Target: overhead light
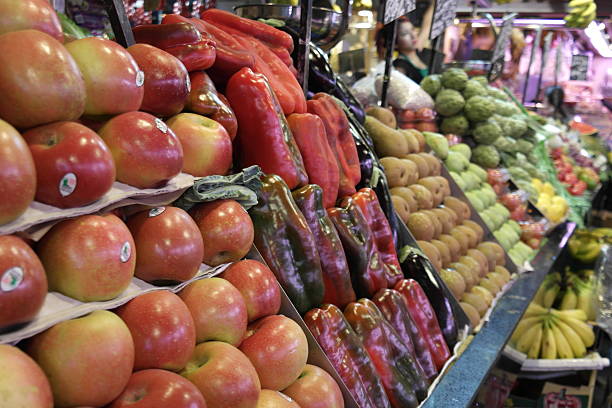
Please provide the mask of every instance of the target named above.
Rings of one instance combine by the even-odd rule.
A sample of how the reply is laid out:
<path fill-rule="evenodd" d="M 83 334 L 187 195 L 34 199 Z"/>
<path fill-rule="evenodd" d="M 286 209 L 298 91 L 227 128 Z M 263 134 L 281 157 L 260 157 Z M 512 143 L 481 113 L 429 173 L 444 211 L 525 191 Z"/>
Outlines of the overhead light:
<path fill-rule="evenodd" d="M 604 37 L 596 22 L 592 21 L 584 31 L 593 46 L 602 57 L 612 57 L 612 50 L 610 46 Z"/>
<path fill-rule="evenodd" d="M 373 15 L 371 10 L 360 10 L 356 13 L 360 16 L 365 17 L 371 17 Z"/>
<path fill-rule="evenodd" d="M 535 26 L 539 25 L 548 26 L 556 26 L 561 27 L 565 25 L 565 21 L 562 19 L 552 19 L 530 18 L 516 18 L 513 22 L 513 26 Z M 489 26 L 489 20 L 485 19 L 472 19 L 469 18 L 465 19 L 461 19 L 460 22 L 465 23 L 469 23 L 482 25 Z M 493 20 L 496 25 L 501 25 L 503 22 L 503 20 L 498 18 Z"/>

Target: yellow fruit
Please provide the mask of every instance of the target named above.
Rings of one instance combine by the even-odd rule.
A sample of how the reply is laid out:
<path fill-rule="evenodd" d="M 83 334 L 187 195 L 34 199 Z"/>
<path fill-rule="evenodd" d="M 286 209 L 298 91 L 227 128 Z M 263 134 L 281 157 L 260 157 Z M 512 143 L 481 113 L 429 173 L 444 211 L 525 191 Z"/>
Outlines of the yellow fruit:
<path fill-rule="evenodd" d="M 555 191 L 553 185 L 548 182 L 546 182 L 542 187 L 542 193 L 546 194 L 550 196 L 554 196 L 555 195 Z"/>
<path fill-rule="evenodd" d="M 532 186 L 539 192 L 541 192 L 543 185 L 542 181 L 541 180 L 537 178 L 533 178 L 532 181 Z"/>

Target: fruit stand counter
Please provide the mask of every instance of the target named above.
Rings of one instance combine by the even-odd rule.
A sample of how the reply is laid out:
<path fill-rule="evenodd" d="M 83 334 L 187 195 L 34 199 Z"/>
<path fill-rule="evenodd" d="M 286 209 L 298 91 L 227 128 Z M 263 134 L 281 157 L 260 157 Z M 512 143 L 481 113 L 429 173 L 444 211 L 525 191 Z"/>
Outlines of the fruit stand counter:
<path fill-rule="evenodd" d="M 520 275 L 515 283 L 499 300 L 492 312 L 489 321 L 480 331 L 432 392 L 427 400 L 422 404 L 423 408 L 447 408 L 469 407 L 490 370 L 494 365 L 506 343 L 544 278 L 547 274 L 574 231 L 575 227 L 574 223 L 564 223 L 559 226 L 551 233 L 547 242 L 532 261 L 534 271 Z"/>

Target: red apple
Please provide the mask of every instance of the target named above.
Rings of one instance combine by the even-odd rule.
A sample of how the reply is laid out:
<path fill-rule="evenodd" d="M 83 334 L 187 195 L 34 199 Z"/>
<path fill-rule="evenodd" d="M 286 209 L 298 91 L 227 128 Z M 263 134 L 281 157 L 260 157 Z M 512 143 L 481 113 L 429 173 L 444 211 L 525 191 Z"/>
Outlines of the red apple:
<path fill-rule="evenodd" d="M 166 290 L 159 290 L 146 293 L 135 298 L 115 311 L 127 325 L 133 337 L 135 348 L 135 355 L 134 370 L 158 368 L 177 371 L 183 368 L 193 353 L 195 344 L 195 331 L 193 319 L 188 308 L 178 296 Z"/>
<path fill-rule="evenodd" d="M 124 183 L 140 188 L 157 188 L 163 186 L 171 179 L 180 173 L 183 165 L 183 150 L 179 140 L 163 121 L 147 113 L 134 111 L 119 115 L 111 119 L 100 129 L 99 134 L 111 150 L 117 170 L 117 180 Z"/>
<path fill-rule="evenodd" d="M 128 229 L 120 219 L 113 215 L 109 214 L 103 216 L 87 215 L 72 219 L 65 220 L 57 224 L 43 236 L 37 247 L 37 252 L 45 268 L 49 282 L 49 289 L 84 302 L 109 300 L 114 298 L 127 288 L 133 275 L 135 264 L 135 248 L 133 239 Z"/>
<path fill-rule="evenodd" d="M 84 78 L 86 89 L 86 101 L 84 115 L 114 115 L 131 111 L 139 110 L 144 96 L 144 74 L 140 69 L 134 59 L 127 50 L 115 42 L 97 37 L 89 37 L 70 42 L 65 46 L 76 62 Z"/>
<path fill-rule="evenodd" d="M 8 198 L 0 200 L 0 225 L 8 223 L 19 217 L 28 207 L 34 198 L 36 187 L 36 174 L 34 162 L 26 143 L 18 132 L 8 123 L 0 119 L 0 196 Z"/>
<path fill-rule="evenodd" d="M 61 322 L 42 333 L 35 336 L 26 344 L 26 351 L 42 368 L 50 382 L 56 407 L 103 406 L 114 400 L 126 386 L 131 375 L 134 359 L 134 345 L 128 328 L 119 317 L 108 311 L 100 310 L 83 317 Z"/>
<path fill-rule="evenodd" d="M 48 34 L 61 43 L 64 39 L 60 22 L 56 13 L 48 0 L 21 0 L 17 1 L 11 0 L 0 0 L 0 34 L 27 29 L 34 29 Z"/>
<path fill-rule="evenodd" d="M 224 127 L 217 122 L 207 117 L 191 113 L 181 113 L 167 120 L 168 125 L 180 140 L 184 153 L 183 171 L 198 177 L 213 175 L 226 175 L 232 165 L 232 143 L 230 137 Z"/>
<path fill-rule="evenodd" d="M 92 130 L 76 122 L 58 122 L 31 129 L 22 135 L 28 144 L 36 166 L 37 182 L 36 199 L 41 202 L 62 208 L 83 206 L 97 200 L 110 190 L 115 179 L 115 165 L 110 151 L 101 138 Z"/>
<path fill-rule="evenodd" d="M 204 253 L 203 262 L 211 266 L 215 266 L 225 263 L 238 261 L 248 253 L 253 243 L 254 233 L 253 224 L 246 210 L 235 200 L 227 199 L 198 204 L 188 212 L 194 219 L 200 230 L 204 243 Z"/>
<path fill-rule="evenodd" d="M 261 389 L 260 382 L 255 369 L 250 361 L 241 351 L 227 343 L 215 341 L 201 343 L 196 346 L 193 356 L 181 374 L 190 381 L 196 385 L 203 395 L 209 407 L 222 408 L 255 408 Z"/>
<path fill-rule="evenodd" d="M 163 117 L 169 117 L 182 111 L 190 90 L 190 80 L 187 70 L 180 60 L 172 55 L 156 47 L 146 44 L 135 44 L 126 49 L 134 58 L 139 66 L 144 72 L 145 77 L 144 88 L 144 97 L 140 109 Z"/>
<path fill-rule="evenodd" d="M 196 281 L 185 287 L 179 294 L 191 312 L 196 328 L 196 343 L 213 340 L 224 341 L 236 347 L 240 344 L 246 332 L 247 324 L 247 315 L 246 306 L 241 294 L 230 282 L 220 278 L 210 278 Z"/>
<path fill-rule="evenodd" d="M 244 260 L 235 263 L 228 267 L 220 277 L 230 282 L 242 294 L 247 308 L 248 321 L 251 322 L 263 317 L 279 313 L 281 302 L 281 297 L 278 283 L 273 273 L 266 265 L 254 260 Z"/>
<path fill-rule="evenodd" d="M 127 225 L 131 232 L 134 239 L 138 256 L 136 260 L 135 276 L 148 282 L 162 281 L 181 282 L 191 279 L 197 273 L 202 262 L 203 252 L 203 242 L 199 229 L 191 217 L 182 209 L 175 207 L 158 207 L 135 214 L 128 220 Z"/>
<path fill-rule="evenodd" d="M 263 388 L 274 390 L 281 390 L 286 388 L 296 380 L 305 367 L 308 356 L 308 345 L 306 337 L 300 326 L 290 318 L 280 315 L 273 315 L 259 320 L 248 327 L 246 337 L 240 346 L 240 350 L 250 359 L 256 369 Z"/>
<path fill-rule="evenodd" d="M 119 397 L 108 408 L 206 408 L 207 406 L 203 396 L 195 386 L 184 378 L 177 374 L 168 371 L 157 369 L 149 369 L 133 373 L 126 387 Z"/>
<path fill-rule="evenodd" d="M 37 315 L 44 302 L 47 292 L 47 279 L 42 264 L 32 249 L 21 239 L 14 236 L 0 236 L 0 330 L 11 326 L 28 322 Z"/>
<path fill-rule="evenodd" d="M 53 408 L 53 398 L 49 382 L 41 368 L 26 354 L 16 347 L 8 345 L 0 345 L 0 384 L 0 394 L 3 407 Z"/>
<path fill-rule="evenodd" d="M 340 389 L 333 377 L 324 370 L 314 365 L 307 364 L 297 380 L 287 388 L 283 390 L 283 393 L 292 398 L 298 403 L 301 408 L 344 408 L 344 400 Z"/>
<path fill-rule="evenodd" d="M 263 389 L 262 388 L 256 408 L 301 408 L 301 406 L 297 404 L 297 402 L 290 397 L 278 391 Z"/>
<path fill-rule="evenodd" d="M 0 35 L 0 96 L 0 117 L 18 128 L 28 128 L 47 123 L 65 120 L 75 120 L 83 114 L 85 102 L 85 85 L 77 64 L 61 43 L 47 34 L 34 30 L 21 30 Z"/>

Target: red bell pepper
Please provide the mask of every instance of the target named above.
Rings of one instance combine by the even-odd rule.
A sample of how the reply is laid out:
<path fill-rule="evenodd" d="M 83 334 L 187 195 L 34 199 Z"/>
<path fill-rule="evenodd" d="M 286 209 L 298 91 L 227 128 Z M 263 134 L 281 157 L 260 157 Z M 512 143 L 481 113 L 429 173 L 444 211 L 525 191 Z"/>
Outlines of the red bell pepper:
<path fill-rule="evenodd" d="M 188 72 L 203 70 L 210 68 L 215 63 L 216 55 L 215 42 L 211 40 L 204 40 L 197 43 L 175 46 L 163 49 L 167 52 L 173 55 L 183 63 Z"/>
<path fill-rule="evenodd" d="M 572 185 L 568 187 L 568 190 L 571 195 L 578 196 L 582 195 L 585 191 L 587 187 L 587 185 L 584 181 L 580 180 L 577 181 L 577 182 Z"/>
<path fill-rule="evenodd" d="M 414 279 L 408 279 L 398 282 L 394 289 L 401 293 L 405 300 L 410 314 L 417 325 L 431 353 L 438 370 L 442 369 L 445 363 L 451 355 L 437 320 L 436 315 L 425 293 L 419 284 Z"/>
<path fill-rule="evenodd" d="M 409 313 L 407 305 L 402 295 L 394 289 L 381 289 L 372 299 L 385 318 L 393 327 L 406 347 L 411 351 L 426 377 L 431 381 L 437 376 L 438 372 L 430 351 L 416 324 Z"/>
<path fill-rule="evenodd" d="M 310 310 L 304 317 L 304 321 L 338 373 L 360 408 L 390 408 L 391 406 L 379 377 L 370 358 L 361 341 L 346 320 L 341 310 L 333 305 L 325 305 L 320 308 Z"/>
<path fill-rule="evenodd" d="M 292 52 L 294 45 L 292 37 L 288 34 L 271 26 L 261 22 L 243 18 L 229 12 L 218 9 L 208 9 L 201 14 L 202 19 L 219 25 L 223 25 L 240 31 L 244 33 L 274 46 L 279 46 L 288 50 L 288 52 Z"/>
<path fill-rule="evenodd" d="M 236 115 L 238 122 L 238 142 L 240 146 L 240 165 L 244 167 L 256 164 L 260 166 L 265 173 L 280 175 L 291 189 L 308 184 L 308 177 L 305 171 L 301 155 L 271 88 L 263 75 L 255 73 L 248 68 L 244 68 L 231 77 L 226 87 L 226 95 Z"/>
<path fill-rule="evenodd" d="M 416 408 L 421 400 L 427 396 L 427 384 L 425 376 L 413 357 L 391 325 L 385 319 L 374 303 L 368 299 L 362 299 L 348 305 L 345 310 L 344 315 L 362 341 L 382 381 L 388 398 L 394 408 Z"/>
<path fill-rule="evenodd" d="M 356 296 L 352 286 L 348 265 L 340 239 L 331 220 L 324 209 L 322 201 L 322 190 L 319 186 L 311 184 L 296 190 L 292 194 L 294 199 L 314 235 L 317 249 L 320 257 L 323 280 L 325 288 L 323 303 L 330 303 L 342 307 L 356 300 Z"/>
<path fill-rule="evenodd" d="M 185 109 L 208 117 L 220 123 L 225 128 L 232 140 L 235 138 L 237 131 L 237 119 L 226 98 L 222 95 L 217 93 L 216 89 L 212 81 L 204 71 L 190 72 L 191 90 L 189 94 L 185 105 Z"/>
<path fill-rule="evenodd" d="M 391 287 L 403 278 L 403 273 L 398 259 L 391 228 L 387 219 L 381 207 L 376 194 L 371 188 L 364 188 L 355 193 L 352 197 L 354 203 L 359 206 L 365 216 L 372 231 L 375 243 L 383 261 L 391 270 L 393 274 L 390 278 Z"/>
<path fill-rule="evenodd" d="M 336 201 L 338 192 L 339 180 L 339 172 L 335 157 L 328 143 L 324 125 L 318 116 L 310 114 L 296 114 L 288 115 L 287 121 L 301 153 L 309 179 L 310 183 L 319 185 L 323 191 L 323 202 L 324 208 L 334 207 Z"/>
<path fill-rule="evenodd" d="M 132 30 L 136 43 L 145 43 L 165 50 L 166 48 L 199 43 L 203 40 L 201 33 L 197 30 L 195 26 L 189 22 L 184 21 L 168 24 L 151 24 L 135 26 Z"/>
<path fill-rule="evenodd" d="M 394 275 L 388 267 L 382 260 L 379 252 L 375 245 L 373 235 L 365 217 L 358 206 L 350 200 L 344 208 L 331 208 L 327 210 L 340 237 L 349 266 L 354 289 L 359 297 L 371 297 L 381 289 L 391 287 L 396 280 Z"/>

